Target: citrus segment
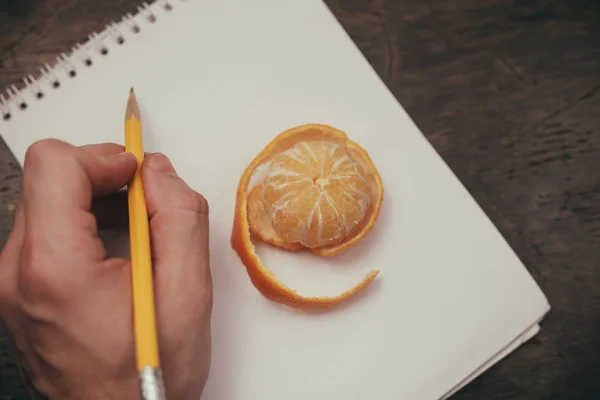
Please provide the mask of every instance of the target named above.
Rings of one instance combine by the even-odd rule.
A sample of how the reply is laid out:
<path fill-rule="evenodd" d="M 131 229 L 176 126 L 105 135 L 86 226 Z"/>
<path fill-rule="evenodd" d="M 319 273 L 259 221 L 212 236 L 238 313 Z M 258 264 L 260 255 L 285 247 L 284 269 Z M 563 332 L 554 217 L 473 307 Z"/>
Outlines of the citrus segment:
<path fill-rule="evenodd" d="M 304 248 L 302 245 L 293 243 L 287 243 L 282 240 L 274 230 L 264 207 L 262 192 L 262 185 L 258 183 L 250 192 L 248 196 L 248 213 L 247 215 L 250 228 L 252 233 L 256 235 L 263 241 L 282 248 L 293 251 Z"/>
<path fill-rule="evenodd" d="M 287 130 L 276 137 L 257 155 L 243 173 L 237 189 L 235 214 L 231 241 L 233 249 L 238 253 L 254 286 L 267 298 L 273 301 L 304 310 L 321 310 L 336 306 L 366 288 L 377 277 L 378 271 L 370 271 L 359 284 L 335 297 L 303 297 L 276 279 L 274 275 L 261 262 L 250 239 L 251 231 L 264 241 L 289 250 L 297 250 L 305 247 L 322 256 L 332 256 L 355 245 L 372 229 L 378 216 L 383 195 L 381 180 L 371 160 L 362 148 L 348 139 L 345 133 L 326 125 L 309 124 Z M 266 178 L 248 193 L 250 179 L 257 168 L 271 162 Z"/>
<path fill-rule="evenodd" d="M 346 146 L 353 158 L 363 166 L 370 190 L 371 198 L 371 202 L 369 208 L 366 213 L 367 216 L 357 228 L 352 236 L 347 238 L 343 243 L 312 249 L 313 253 L 325 257 L 330 257 L 340 253 L 352 247 L 362 240 L 373 228 L 379 216 L 384 193 L 382 181 L 368 153 L 360 146 L 351 140 L 346 140 Z"/>

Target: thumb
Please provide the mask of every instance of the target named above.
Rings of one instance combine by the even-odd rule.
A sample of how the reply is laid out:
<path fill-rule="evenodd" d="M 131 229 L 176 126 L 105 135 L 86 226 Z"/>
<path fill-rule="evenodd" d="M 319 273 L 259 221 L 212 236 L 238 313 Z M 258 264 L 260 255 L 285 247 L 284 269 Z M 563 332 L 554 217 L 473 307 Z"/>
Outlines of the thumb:
<path fill-rule="evenodd" d="M 193 306 L 194 297 L 209 301 L 206 305 L 212 301 L 212 286 L 209 262 L 209 240 L 208 203 L 204 197 L 190 188 L 177 174 L 172 164 L 165 155 L 157 153 L 146 157 L 141 170 L 150 223 L 153 256 L 156 277 L 157 297 L 163 297 L 169 308 L 174 307 L 174 311 Z"/>
<path fill-rule="evenodd" d="M 167 388 L 174 397 L 188 398 L 191 393 L 200 394 L 204 383 L 196 374 L 209 370 L 210 360 L 211 320 L 213 297 L 209 258 L 209 238 L 208 205 L 203 196 L 193 190 L 178 176 L 168 158 L 161 154 L 152 154 L 145 159 L 141 171 L 150 221 L 155 281 L 158 333 L 161 343 L 161 363 Z"/>

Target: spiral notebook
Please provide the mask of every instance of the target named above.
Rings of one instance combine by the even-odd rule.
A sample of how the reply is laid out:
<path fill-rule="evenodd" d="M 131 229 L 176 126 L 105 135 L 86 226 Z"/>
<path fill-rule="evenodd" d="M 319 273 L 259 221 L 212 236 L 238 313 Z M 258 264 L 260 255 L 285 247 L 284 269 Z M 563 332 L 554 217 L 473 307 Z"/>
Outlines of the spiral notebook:
<path fill-rule="evenodd" d="M 142 111 L 146 151 L 164 151 L 190 186 L 205 195 L 211 206 L 211 261 L 215 290 L 212 369 L 203 398 L 213 400 L 277 400 L 323 399 L 434 400 L 449 396 L 536 333 L 550 304 L 516 255 L 385 86 L 324 3 L 319 0 L 170 0 L 141 5 L 138 13 L 124 17 L 64 55 L 52 66 L 43 66 L 41 77 L 26 77 L 22 88 L 10 87 L 0 99 L 0 133 L 21 164 L 30 143 L 51 136 L 77 145 L 106 141 L 123 142 L 123 116 L 129 88 L 134 85 Z M 255 155 L 279 132 L 305 123 L 323 123 L 343 130 L 369 152 L 381 175 L 386 192 L 380 218 L 374 230 L 358 246 L 338 256 L 326 259 L 301 252 L 293 254 L 256 243 L 260 257 L 279 279 L 306 295 L 334 295 L 356 284 L 369 269 L 381 270 L 373 286 L 355 301 L 330 313 L 309 315 L 269 302 L 252 286 L 245 269 L 230 244 L 236 187 L 243 171 Z M 115 232 L 105 239 L 112 252 L 128 248 L 127 237 Z"/>

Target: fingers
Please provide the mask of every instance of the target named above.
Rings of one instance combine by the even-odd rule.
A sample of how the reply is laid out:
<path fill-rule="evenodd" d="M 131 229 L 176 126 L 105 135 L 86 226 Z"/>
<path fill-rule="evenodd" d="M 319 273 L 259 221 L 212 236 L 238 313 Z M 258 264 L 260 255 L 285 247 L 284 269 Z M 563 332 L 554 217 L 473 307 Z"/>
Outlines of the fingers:
<path fill-rule="evenodd" d="M 153 255 L 156 273 L 157 297 L 164 296 L 170 307 L 206 307 L 212 304 L 212 285 L 209 262 L 208 203 L 202 196 L 190 188 L 176 173 L 168 158 L 161 154 L 151 154 L 142 165 L 142 178 L 150 219 Z M 193 302 L 199 299 L 203 304 Z"/>
<path fill-rule="evenodd" d="M 87 146 L 79 148 L 57 140 L 42 140 L 29 147 L 25 157 L 23 177 L 23 190 L 27 215 L 30 211 L 43 212 L 54 206 L 62 206 L 61 208 L 76 208 L 88 210 L 91 202 L 92 195 L 101 195 L 121 188 L 133 177 L 137 164 L 134 156 L 128 153 L 117 153 L 117 147 L 107 144 Z"/>
<path fill-rule="evenodd" d="M 97 235 L 96 221 L 93 215 L 89 212 L 93 195 L 100 195 L 117 190 L 131 180 L 137 168 L 137 161 L 133 155 L 125 153 L 114 153 L 114 146 L 106 146 L 79 148 L 57 140 L 45 140 L 33 144 L 26 153 L 23 171 L 23 202 L 26 230 L 19 280 L 23 279 L 27 282 L 29 278 L 54 287 L 60 286 L 77 285 L 77 280 L 84 276 L 81 267 L 90 265 L 105 258 L 105 249 Z"/>
<path fill-rule="evenodd" d="M 49 226 L 56 228 L 58 224 L 68 226 L 65 219 L 89 210 L 91 206 L 92 196 L 105 194 L 119 189 L 128 183 L 133 176 L 137 167 L 137 163 L 134 156 L 128 153 L 115 153 L 117 147 L 102 145 L 98 147 L 77 148 L 66 143 L 54 140 L 45 140 L 34 144 L 27 150 L 23 171 L 23 197 L 26 214 L 33 223 Z"/>
<path fill-rule="evenodd" d="M 0 255 L 0 316 L 2 313 L 2 308 L 6 309 L 10 303 L 18 300 L 18 283 L 19 264 L 25 239 L 25 215 L 22 199 L 17 206 L 13 227 L 6 243 Z M 116 155 L 124 151 L 124 146 L 112 143 L 103 143 L 81 146 L 81 152 L 88 152 L 96 156 L 109 156 Z M 59 187 L 60 181 L 53 178 L 50 182 Z M 67 148 L 76 149 L 64 143 L 62 147 Z M 43 151 L 48 152 L 47 144 L 45 142 Z M 28 173 L 28 181 L 30 184 L 32 180 L 29 173 Z M 28 167 L 32 164 L 29 156 L 28 163 Z M 42 201 L 46 201 L 47 196 L 43 196 Z M 103 206 L 107 201 L 100 202 Z M 101 214 L 109 215 L 107 211 Z M 60 187 L 54 188 L 60 190 Z M 113 217 L 111 221 L 116 220 Z M 27 172 L 31 172 L 29 168 Z"/>

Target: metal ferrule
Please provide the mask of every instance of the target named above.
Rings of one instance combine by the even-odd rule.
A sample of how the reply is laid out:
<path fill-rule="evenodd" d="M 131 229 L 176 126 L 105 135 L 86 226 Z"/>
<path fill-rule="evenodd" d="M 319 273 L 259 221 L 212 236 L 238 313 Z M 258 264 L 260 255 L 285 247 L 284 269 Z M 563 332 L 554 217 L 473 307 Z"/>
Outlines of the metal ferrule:
<path fill-rule="evenodd" d="M 150 367 L 146 367 L 140 371 L 140 380 L 141 400 L 166 400 L 163 380 L 161 371 L 162 370 Z"/>

